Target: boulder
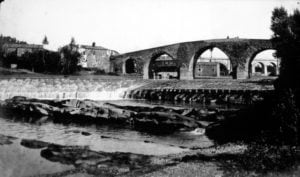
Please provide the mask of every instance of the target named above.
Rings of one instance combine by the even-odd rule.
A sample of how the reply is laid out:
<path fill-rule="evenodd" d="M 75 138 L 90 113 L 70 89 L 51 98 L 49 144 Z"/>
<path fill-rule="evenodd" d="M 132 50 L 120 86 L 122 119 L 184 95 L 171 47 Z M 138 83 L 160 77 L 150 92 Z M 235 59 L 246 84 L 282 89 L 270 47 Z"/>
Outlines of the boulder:
<path fill-rule="evenodd" d="M 48 143 L 36 140 L 26 139 L 22 139 L 20 144 L 25 147 L 32 149 L 41 149 L 46 147 L 50 144 Z"/>

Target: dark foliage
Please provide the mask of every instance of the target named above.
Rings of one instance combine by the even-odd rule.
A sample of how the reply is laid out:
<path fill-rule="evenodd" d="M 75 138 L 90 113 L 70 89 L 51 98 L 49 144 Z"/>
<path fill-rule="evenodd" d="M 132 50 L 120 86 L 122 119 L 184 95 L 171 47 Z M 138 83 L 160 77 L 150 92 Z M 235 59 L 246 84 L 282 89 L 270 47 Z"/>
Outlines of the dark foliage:
<path fill-rule="evenodd" d="M 60 49 L 60 52 L 62 56 L 62 59 L 60 63 L 61 67 L 61 73 L 64 74 L 69 75 L 67 74 L 72 74 L 79 70 L 79 68 L 78 63 L 81 56 L 81 55 L 78 51 L 78 47 L 75 43 L 75 42 L 74 38 L 72 38 L 70 44 Z"/>
<path fill-rule="evenodd" d="M 11 64 L 17 64 L 19 70 L 20 69 L 25 69 L 36 72 L 43 73 L 49 73 L 56 74 L 60 72 L 60 56 L 58 52 L 46 51 L 35 51 L 33 52 L 27 52 L 23 54 L 23 55 L 19 57 L 16 52 L 8 53 L 10 54 L 4 55 L 2 52 L 1 56 L 2 64 L 5 67 L 10 68 Z M 44 58 L 44 60 L 41 59 Z"/>
<path fill-rule="evenodd" d="M 207 135 L 213 139 L 220 143 L 225 143 L 229 141 L 237 141 L 241 140 L 249 142 L 257 141 L 263 144 L 288 145 L 299 145 L 299 138 L 300 134 L 299 130 L 300 104 L 300 67 L 299 63 L 300 57 L 300 11 L 295 11 L 292 15 L 288 15 L 284 8 L 276 8 L 273 12 L 271 29 L 272 29 L 274 33 L 272 40 L 274 46 L 276 50 L 276 56 L 281 59 L 280 78 L 274 82 L 275 94 L 269 97 L 266 97 L 262 102 L 229 116 L 224 120 L 211 125 L 207 129 Z"/>
<path fill-rule="evenodd" d="M 272 22 L 271 28 L 274 33 L 272 37 L 272 41 L 275 49 L 276 49 L 276 54 L 275 52 L 276 57 L 281 58 L 281 63 L 279 80 L 279 84 L 280 88 L 290 88 L 294 89 L 296 88 L 300 88 L 300 82 L 296 82 L 300 80 L 300 48 L 300 12 L 296 9 L 292 15 L 288 15 L 285 9 L 281 7 L 282 8 L 277 8 L 273 11 Z"/>
<path fill-rule="evenodd" d="M 8 68 L 12 65 L 10 64 L 17 64 L 18 60 L 18 57 L 16 52 L 12 52 L 6 55 L 2 54 L 2 60 L 3 66 Z"/>
<path fill-rule="evenodd" d="M 300 107 L 300 43 L 300 10 L 295 10 L 293 14 L 289 15 L 285 9 L 282 7 L 274 9 L 272 19 L 272 23 L 271 28 L 274 33 L 272 37 L 272 41 L 274 46 L 276 50 L 276 57 L 280 58 L 281 62 L 280 73 L 279 78 L 275 85 L 277 101 L 273 110 L 272 115 L 280 121 L 280 130 L 281 134 L 285 137 L 285 141 L 287 141 L 293 144 L 299 144 L 299 126 L 300 128 L 299 119 L 300 115 L 299 111 Z"/>
<path fill-rule="evenodd" d="M 1 49 L 3 44 L 7 43 L 8 44 L 27 44 L 26 42 L 17 40 L 18 39 L 8 36 L 6 36 L 0 35 L 0 49 Z"/>

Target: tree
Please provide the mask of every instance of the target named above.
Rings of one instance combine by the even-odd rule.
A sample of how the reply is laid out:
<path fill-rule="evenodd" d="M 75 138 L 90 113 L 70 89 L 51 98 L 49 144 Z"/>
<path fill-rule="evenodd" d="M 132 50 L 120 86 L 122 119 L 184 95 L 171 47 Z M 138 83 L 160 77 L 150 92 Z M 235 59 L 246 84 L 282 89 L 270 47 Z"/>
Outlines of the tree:
<path fill-rule="evenodd" d="M 75 46 L 76 44 L 74 37 L 71 38 L 70 46 Z"/>
<path fill-rule="evenodd" d="M 17 63 L 19 59 L 18 60 L 19 56 L 18 58 L 17 53 L 15 50 L 15 52 L 11 52 L 3 56 L 3 66 L 9 68 L 11 67 L 11 64 L 17 64 Z"/>
<path fill-rule="evenodd" d="M 277 8 L 273 11 L 272 22 L 271 28 L 274 33 L 272 37 L 272 41 L 276 51 L 275 56 L 281 59 L 281 64 L 279 80 L 280 84 L 278 84 L 282 87 L 290 88 L 294 88 L 299 87 L 299 82 L 294 82 L 295 80 L 299 80 L 299 61 L 300 53 L 299 49 L 300 45 L 299 30 L 300 21 L 299 20 L 300 14 L 298 10 L 295 10 L 294 14 L 289 16 L 286 11 L 282 6 L 281 8 Z"/>
<path fill-rule="evenodd" d="M 71 74 L 75 73 L 78 69 L 78 63 L 81 56 L 81 55 L 78 51 L 78 45 L 76 45 L 75 40 L 72 36 L 70 44 L 65 46 L 64 47 L 60 49 L 61 57 L 62 55 L 61 62 L 61 66 L 62 68 L 61 73 L 64 74 Z"/>
<path fill-rule="evenodd" d="M 286 10 L 282 7 L 274 9 L 271 20 L 271 29 L 274 33 L 271 40 L 276 51 L 275 55 L 281 60 L 280 74 L 278 79 L 275 85 L 276 91 L 277 101 L 275 104 L 273 114 L 276 119 L 280 121 L 280 130 L 283 138 L 290 143 L 295 144 L 299 143 L 299 138 L 300 130 L 299 132 L 300 102 L 300 36 L 300 14 L 299 10 L 295 10 L 293 14 L 289 15 Z"/>
<path fill-rule="evenodd" d="M 45 54 L 45 72 L 50 73 L 55 73 L 55 74 L 59 73 L 60 70 L 59 69 L 60 56 L 58 52 L 56 52 L 46 51 Z"/>
<path fill-rule="evenodd" d="M 45 36 L 42 42 L 43 45 L 48 45 L 49 43 L 47 37 L 48 36 Z M 45 50 L 43 50 L 43 56 L 42 57 L 43 63 L 45 66 L 46 61 L 45 63 Z"/>
<path fill-rule="evenodd" d="M 49 43 L 47 37 L 48 36 L 45 36 L 42 42 L 43 45 L 48 45 Z"/>

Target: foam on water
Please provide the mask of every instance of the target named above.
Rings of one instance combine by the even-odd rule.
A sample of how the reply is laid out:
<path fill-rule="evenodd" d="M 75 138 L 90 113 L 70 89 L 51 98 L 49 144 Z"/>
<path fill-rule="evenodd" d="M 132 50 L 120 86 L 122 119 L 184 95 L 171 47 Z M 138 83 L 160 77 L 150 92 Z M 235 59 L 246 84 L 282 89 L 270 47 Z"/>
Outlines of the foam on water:
<path fill-rule="evenodd" d="M 57 99 L 61 100 L 66 99 L 77 99 L 84 100 L 82 99 L 99 100 L 122 100 L 126 91 L 141 86 L 133 80 L 114 80 L 110 81 L 98 80 L 85 80 L 75 79 L 77 80 L 68 79 L 62 78 L 64 79 L 16 79 L 0 80 L 0 100 L 3 100 L 11 98 L 15 96 L 23 96 L 31 98 L 42 99 Z"/>

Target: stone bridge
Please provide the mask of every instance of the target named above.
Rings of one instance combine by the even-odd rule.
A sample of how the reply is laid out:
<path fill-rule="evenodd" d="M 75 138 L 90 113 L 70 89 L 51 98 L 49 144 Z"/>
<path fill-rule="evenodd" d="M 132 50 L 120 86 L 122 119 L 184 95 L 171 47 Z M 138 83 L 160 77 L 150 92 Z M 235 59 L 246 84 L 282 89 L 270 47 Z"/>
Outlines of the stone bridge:
<path fill-rule="evenodd" d="M 172 58 L 173 62 L 171 65 L 177 69 L 179 79 L 186 79 L 188 80 L 195 79 L 195 68 L 197 60 L 201 55 L 204 52 L 215 47 L 224 52 L 228 57 L 232 66 L 232 77 L 235 79 L 245 79 L 251 77 L 251 63 L 257 54 L 265 50 L 273 49 L 271 41 L 262 39 L 250 39 L 232 38 L 230 39 L 224 39 L 206 40 L 180 43 L 163 46 L 123 54 L 111 57 L 111 71 L 121 74 L 135 73 L 142 75 L 144 79 L 149 79 L 153 78 L 153 71 L 155 60 L 162 55 L 167 55 Z M 130 63 L 134 63 L 135 71 L 131 72 L 126 71 L 126 66 Z"/>

